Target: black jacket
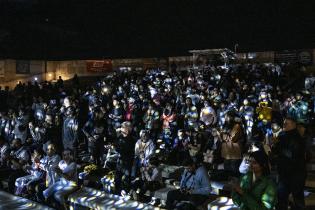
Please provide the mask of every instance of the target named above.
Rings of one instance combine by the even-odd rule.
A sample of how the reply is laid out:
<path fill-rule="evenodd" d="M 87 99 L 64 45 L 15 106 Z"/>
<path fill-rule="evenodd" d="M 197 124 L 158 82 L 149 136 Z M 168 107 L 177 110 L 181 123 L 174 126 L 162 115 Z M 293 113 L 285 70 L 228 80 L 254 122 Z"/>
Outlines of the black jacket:
<path fill-rule="evenodd" d="M 280 179 L 291 180 L 301 179 L 305 179 L 306 171 L 306 161 L 305 157 L 306 152 L 305 143 L 305 139 L 301 137 L 297 129 L 287 131 L 279 134 L 279 140 L 276 144 L 273 149 L 273 153 L 276 159 L 279 176 Z"/>

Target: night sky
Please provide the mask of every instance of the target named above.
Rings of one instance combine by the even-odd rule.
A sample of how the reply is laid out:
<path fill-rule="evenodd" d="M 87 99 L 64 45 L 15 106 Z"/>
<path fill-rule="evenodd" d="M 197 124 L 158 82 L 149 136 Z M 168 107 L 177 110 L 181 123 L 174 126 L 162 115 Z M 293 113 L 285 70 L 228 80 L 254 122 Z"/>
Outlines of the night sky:
<path fill-rule="evenodd" d="M 315 48 L 315 8 L 307 1 L 294 2 L 289 0 L 275 1 L 245 1 L 240 0 L 198 1 L 173 0 L 165 1 L 157 0 L 135 1 L 103 0 L 105 1 L 81 0 L 0 0 L 0 56 L 4 58 L 23 58 L 27 59 L 42 58 L 53 59 L 142 57 L 184 55 L 191 49 L 220 48 L 226 47 L 233 49 L 235 44 L 239 43 L 239 51 L 255 51 L 311 48 Z"/>

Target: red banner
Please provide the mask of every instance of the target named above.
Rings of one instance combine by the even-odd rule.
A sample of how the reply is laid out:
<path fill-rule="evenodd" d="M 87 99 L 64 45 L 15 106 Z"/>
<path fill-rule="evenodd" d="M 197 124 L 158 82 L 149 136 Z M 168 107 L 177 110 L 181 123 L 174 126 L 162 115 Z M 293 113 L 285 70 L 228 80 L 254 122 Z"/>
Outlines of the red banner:
<path fill-rule="evenodd" d="M 90 60 L 86 61 L 87 67 L 87 71 L 90 72 L 111 72 L 113 69 L 112 60 L 108 59 L 106 60 Z"/>

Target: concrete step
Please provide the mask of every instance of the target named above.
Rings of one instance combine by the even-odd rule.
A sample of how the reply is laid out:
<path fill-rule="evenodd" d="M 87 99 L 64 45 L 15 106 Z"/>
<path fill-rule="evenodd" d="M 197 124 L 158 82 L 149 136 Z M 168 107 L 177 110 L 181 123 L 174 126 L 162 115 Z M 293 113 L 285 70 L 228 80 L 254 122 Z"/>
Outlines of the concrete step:
<path fill-rule="evenodd" d="M 309 208 L 311 207 L 315 207 L 315 193 L 305 193 L 304 191 L 305 199 L 305 206 L 306 208 L 315 209 L 313 208 Z"/>
<path fill-rule="evenodd" d="M 135 201 L 129 200 L 120 196 L 115 195 L 106 193 L 92 188 L 83 187 L 77 191 L 68 196 L 68 200 L 71 204 L 71 206 L 79 205 L 83 207 L 86 207 L 90 209 L 97 209 L 101 210 L 110 209 L 142 209 L 153 210 L 156 208 L 155 207 L 148 204 L 143 203 Z"/>
<path fill-rule="evenodd" d="M 171 190 L 176 190 L 176 188 L 174 187 L 167 187 L 160 189 L 154 192 L 154 197 L 158 199 L 166 201 L 167 200 L 167 196 L 168 192 L 173 191 Z"/>

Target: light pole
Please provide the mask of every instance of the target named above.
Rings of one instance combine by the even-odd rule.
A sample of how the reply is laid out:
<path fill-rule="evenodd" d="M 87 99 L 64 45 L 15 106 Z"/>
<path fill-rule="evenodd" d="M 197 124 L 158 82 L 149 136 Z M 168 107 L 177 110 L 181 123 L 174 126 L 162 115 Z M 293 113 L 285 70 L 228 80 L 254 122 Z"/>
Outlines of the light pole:
<path fill-rule="evenodd" d="M 237 49 L 239 46 L 239 44 L 237 42 L 234 46 L 234 53 L 236 54 L 237 53 Z"/>

